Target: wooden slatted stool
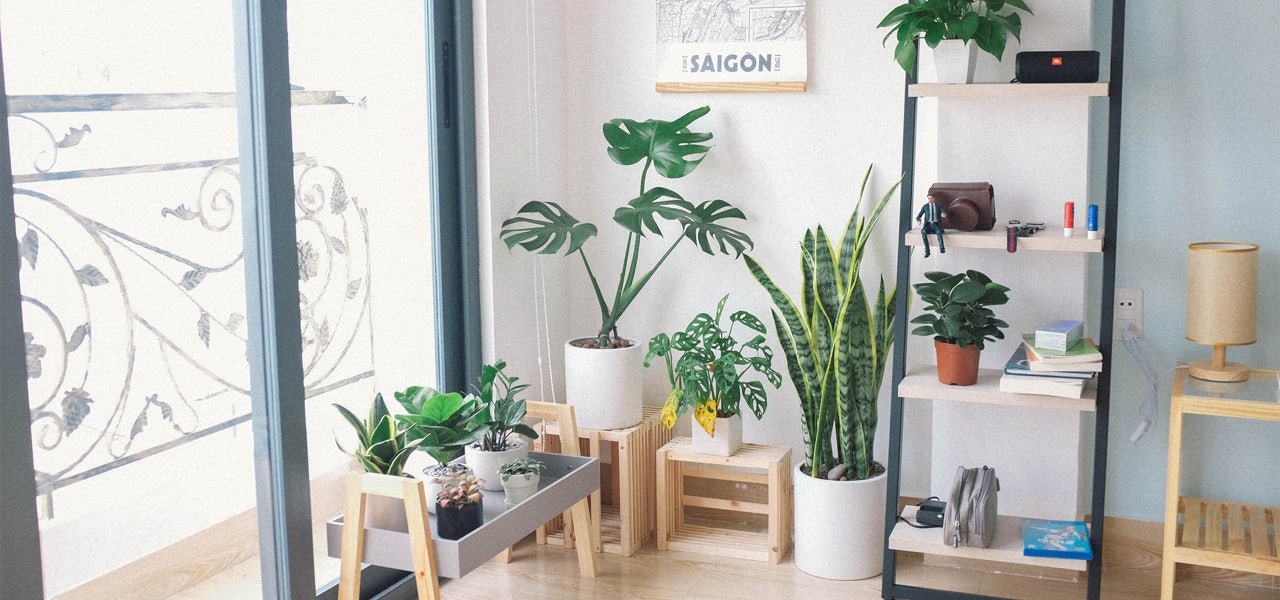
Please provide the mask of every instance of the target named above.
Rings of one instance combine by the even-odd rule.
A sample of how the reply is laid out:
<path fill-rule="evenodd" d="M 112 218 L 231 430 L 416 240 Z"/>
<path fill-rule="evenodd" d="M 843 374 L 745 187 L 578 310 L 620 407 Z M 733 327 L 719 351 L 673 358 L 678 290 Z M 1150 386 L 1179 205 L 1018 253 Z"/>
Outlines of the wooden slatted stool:
<path fill-rule="evenodd" d="M 734 456 L 725 457 L 693 453 L 690 437 L 676 437 L 657 451 L 658 518 L 657 544 L 659 549 L 701 552 L 778 564 L 789 549 L 791 537 L 791 448 L 746 443 Z M 691 494 L 686 490 L 685 477 L 690 477 L 767 486 L 767 503 L 732 500 Z M 705 508 L 767 516 L 767 532 L 762 533 L 686 523 L 685 512 L 688 507 Z"/>

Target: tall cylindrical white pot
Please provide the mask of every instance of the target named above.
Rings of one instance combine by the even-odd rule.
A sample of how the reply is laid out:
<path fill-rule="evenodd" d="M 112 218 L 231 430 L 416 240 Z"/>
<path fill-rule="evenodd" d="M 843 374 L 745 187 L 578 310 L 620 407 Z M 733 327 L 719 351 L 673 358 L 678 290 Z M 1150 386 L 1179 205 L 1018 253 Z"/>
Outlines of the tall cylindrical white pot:
<path fill-rule="evenodd" d="M 883 473 L 870 479 L 855 481 L 833 481 L 813 478 L 798 465 L 794 474 L 794 511 L 795 516 L 794 555 L 796 566 L 805 573 L 826 579 L 847 580 L 865 579 L 881 574 L 883 566 L 887 475 Z"/>
<path fill-rule="evenodd" d="M 567 403 L 573 404 L 578 427 L 590 429 L 619 429 L 633 426 L 641 423 L 643 400 L 642 383 L 644 350 L 642 345 L 633 339 L 630 347 L 615 349 L 578 348 L 573 343 L 580 340 L 572 340 L 565 345 L 565 370 Z"/>

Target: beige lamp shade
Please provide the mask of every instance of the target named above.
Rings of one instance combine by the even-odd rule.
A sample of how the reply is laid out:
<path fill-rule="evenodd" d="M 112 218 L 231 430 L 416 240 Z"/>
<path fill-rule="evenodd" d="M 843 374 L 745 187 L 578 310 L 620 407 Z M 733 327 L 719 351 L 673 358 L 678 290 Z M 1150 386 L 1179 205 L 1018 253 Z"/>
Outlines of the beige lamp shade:
<path fill-rule="evenodd" d="M 1214 360 L 1210 367 L 1225 367 L 1225 346 L 1255 344 L 1258 287 L 1259 249 L 1257 244 L 1232 242 L 1202 242 L 1189 245 L 1186 338 L 1193 342 L 1214 346 Z M 1207 376 L 1202 378 L 1220 381 L 1228 381 L 1247 376 L 1247 368 L 1235 364 L 1230 375 Z"/>

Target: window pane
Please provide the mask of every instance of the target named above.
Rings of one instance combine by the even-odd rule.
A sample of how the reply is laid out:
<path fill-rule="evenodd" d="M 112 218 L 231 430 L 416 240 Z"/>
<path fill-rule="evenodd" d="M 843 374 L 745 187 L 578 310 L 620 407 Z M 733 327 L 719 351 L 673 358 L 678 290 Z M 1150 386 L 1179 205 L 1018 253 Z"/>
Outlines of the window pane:
<path fill-rule="evenodd" d="M 222 597 L 258 597 L 257 537 L 246 350 L 245 304 L 230 3 L 206 0 L 175 4 L 133 0 L 76 3 L 6 2 L 0 12 L 4 42 L 21 270 L 21 285 L 46 595 L 69 598 L 165 598 L 225 569 L 244 582 Z"/>
<path fill-rule="evenodd" d="M 355 463 L 336 448 L 335 438 L 350 450 L 355 446 L 355 433 L 330 404 L 342 403 L 363 419 L 378 391 L 395 413 L 394 391 L 413 385 L 435 386 L 435 346 L 431 265 L 425 22 L 422 1 L 402 0 L 382 2 L 312 0 L 289 3 L 290 76 L 295 89 L 340 91 L 352 105 L 293 106 L 293 150 L 308 166 L 299 170 L 300 217 L 297 230 L 303 314 L 303 363 L 307 371 L 309 452 L 318 587 L 337 579 L 339 560 L 327 557 L 324 522 L 343 513 L 343 479 Z"/>

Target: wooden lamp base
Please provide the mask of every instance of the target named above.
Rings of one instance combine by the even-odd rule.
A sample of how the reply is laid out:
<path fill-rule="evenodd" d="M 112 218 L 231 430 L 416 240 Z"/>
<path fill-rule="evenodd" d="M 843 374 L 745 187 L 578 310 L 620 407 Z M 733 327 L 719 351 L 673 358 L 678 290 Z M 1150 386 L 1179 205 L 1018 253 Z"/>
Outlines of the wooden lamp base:
<path fill-rule="evenodd" d="M 1194 361 L 1189 364 L 1189 374 L 1195 378 L 1205 380 L 1223 382 L 1235 382 L 1244 381 L 1249 378 L 1250 368 L 1245 365 L 1226 361 L 1226 345 L 1214 345 L 1213 360 L 1206 360 Z"/>

